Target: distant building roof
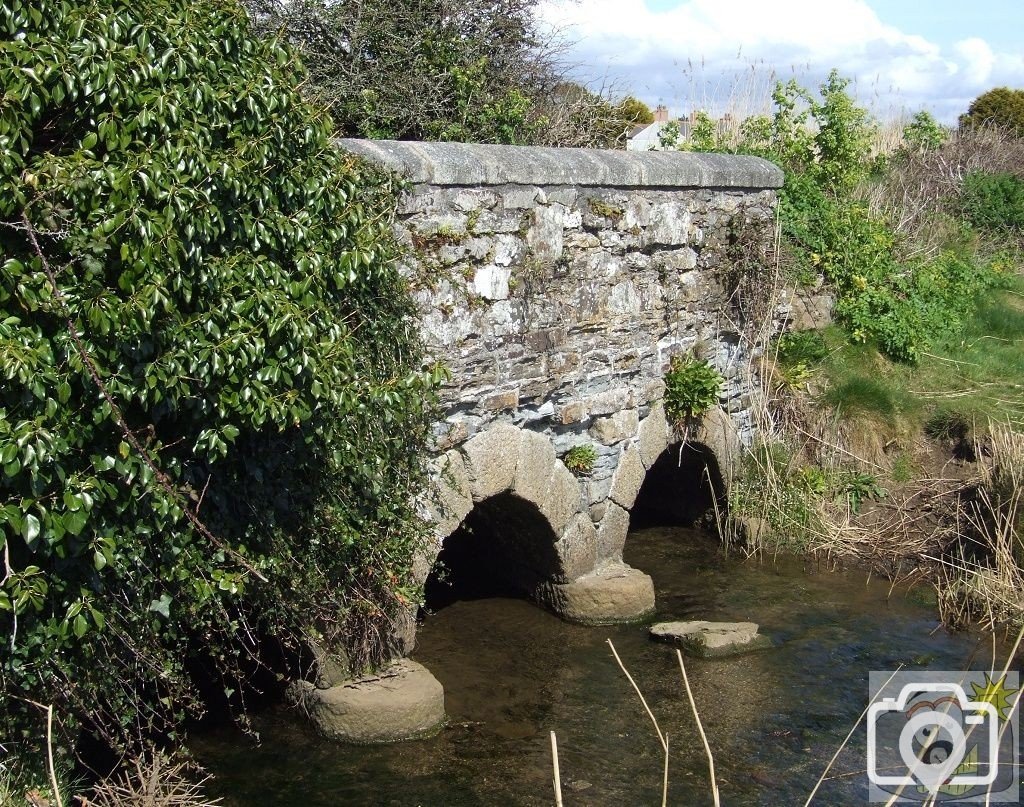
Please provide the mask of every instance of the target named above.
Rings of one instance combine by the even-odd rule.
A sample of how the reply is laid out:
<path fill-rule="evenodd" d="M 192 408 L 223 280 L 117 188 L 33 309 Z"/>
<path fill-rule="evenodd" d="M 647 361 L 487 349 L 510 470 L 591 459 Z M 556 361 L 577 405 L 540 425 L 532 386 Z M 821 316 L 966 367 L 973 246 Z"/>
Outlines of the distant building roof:
<path fill-rule="evenodd" d="M 669 121 L 656 121 L 645 126 L 637 127 L 626 141 L 626 152 L 657 152 L 662 151 L 662 140 L 658 137 L 664 128 L 669 125 Z"/>

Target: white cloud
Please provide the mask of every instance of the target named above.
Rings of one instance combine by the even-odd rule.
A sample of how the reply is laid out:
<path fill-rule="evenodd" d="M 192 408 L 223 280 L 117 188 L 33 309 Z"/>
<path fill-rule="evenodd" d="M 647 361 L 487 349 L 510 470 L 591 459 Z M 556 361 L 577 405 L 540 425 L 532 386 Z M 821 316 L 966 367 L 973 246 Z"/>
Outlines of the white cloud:
<path fill-rule="evenodd" d="M 650 103 L 665 102 L 678 115 L 695 106 L 739 106 L 770 89 L 772 70 L 783 79 L 793 75 L 804 84 L 817 85 L 832 67 L 856 81 L 857 93 L 883 117 L 903 109 L 931 108 L 939 117 L 951 123 L 973 97 L 996 84 L 1024 85 L 1024 58 L 1016 54 L 997 53 L 981 38 L 968 38 L 947 49 L 883 23 L 865 0 L 689 0 L 669 11 L 652 12 L 642 0 L 542 0 L 540 18 L 572 43 L 568 57 L 577 64 L 576 77 L 591 84 L 611 84 L 617 91 L 634 93 Z"/>
<path fill-rule="evenodd" d="M 976 37 L 972 37 L 959 42 L 954 45 L 954 51 L 963 65 L 962 74 L 970 83 L 977 85 L 986 83 L 989 79 L 995 64 L 995 55 L 985 41 Z"/>

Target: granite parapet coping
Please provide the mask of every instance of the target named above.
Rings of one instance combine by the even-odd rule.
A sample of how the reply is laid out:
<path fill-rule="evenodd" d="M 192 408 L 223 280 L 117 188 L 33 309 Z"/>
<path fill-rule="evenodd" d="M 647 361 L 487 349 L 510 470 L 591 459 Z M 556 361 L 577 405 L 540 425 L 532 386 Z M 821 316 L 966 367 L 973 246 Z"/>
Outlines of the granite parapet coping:
<path fill-rule="evenodd" d="M 342 149 L 399 172 L 413 183 L 440 186 L 489 186 L 512 185 L 598 187 L 615 188 L 661 188 L 777 189 L 783 185 L 783 172 L 771 162 L 752 156 L 671 151 L 630 152 L 617 150 L 378 140 L 340 139 L 337 143 Z"/>

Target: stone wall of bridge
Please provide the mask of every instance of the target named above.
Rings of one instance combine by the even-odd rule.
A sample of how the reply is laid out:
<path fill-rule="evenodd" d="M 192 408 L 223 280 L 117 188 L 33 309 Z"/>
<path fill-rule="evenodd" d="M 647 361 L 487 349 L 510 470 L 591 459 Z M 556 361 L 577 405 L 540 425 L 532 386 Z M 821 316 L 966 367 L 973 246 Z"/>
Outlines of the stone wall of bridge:
<path fill-rule="evenodd" d="M 441 392 L 443 416 L 435 432 L 436 495 L 426 507 L 435 526 L 436 546 L 423 563 L 424 577 L 447 542 L 472 517 L 479 533 L 482 518 L 491 544 L 481 550 L 496 575 L 561 616 L 587 623 L 635 618 L 653 607 L 651 579 L 621 563 L 632 508 L 649 470 L 670 450 L 679 451 L 679 437 L 664 417 L 664 375 L 673 356 L 684 353 L 708 360 L 726 379 L 719 402 L 687 438 L 725 483 L 740 446 L 750 440 L 749 343 L 744 337 L 751 292 L 773 240 L 776 195 L 783 173 L 770 163 L 751 157 L 661 152 L 642 153 L 481 145 L 345 140 L 340 147 L 400 172 L 409 183 L 397 213 L 396 231 L 409 248 L 406 269 L 419 306 L 421 329 L 429 353 L 446 364 L 452 376 Z M 574 475 L 562 461 L 572 448 L 591 446 L 597 458 L 590 474 Z M 541 524 L 543 538 L 522 533 Z"/>

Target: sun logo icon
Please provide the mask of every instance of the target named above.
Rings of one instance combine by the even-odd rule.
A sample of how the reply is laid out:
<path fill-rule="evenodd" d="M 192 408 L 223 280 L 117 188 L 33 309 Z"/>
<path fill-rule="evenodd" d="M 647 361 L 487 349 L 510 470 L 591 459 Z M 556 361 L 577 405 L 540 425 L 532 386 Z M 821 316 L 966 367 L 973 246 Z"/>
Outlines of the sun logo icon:
<path fill-rule="evenodd" d="M 1006 687 L 1006 676 L 1004 675 L 994 681 L 989 673 L 984 673 L 985 680 L 983 685 L 971 681 L 971 686 L 975 700 L 991 703 L 995 708 L 1001 722 L 1005 723 L 1010 717 L 1017 699 L 1010 697 L 1019 692 L 1019 688 L 1013 689 Z"/>

